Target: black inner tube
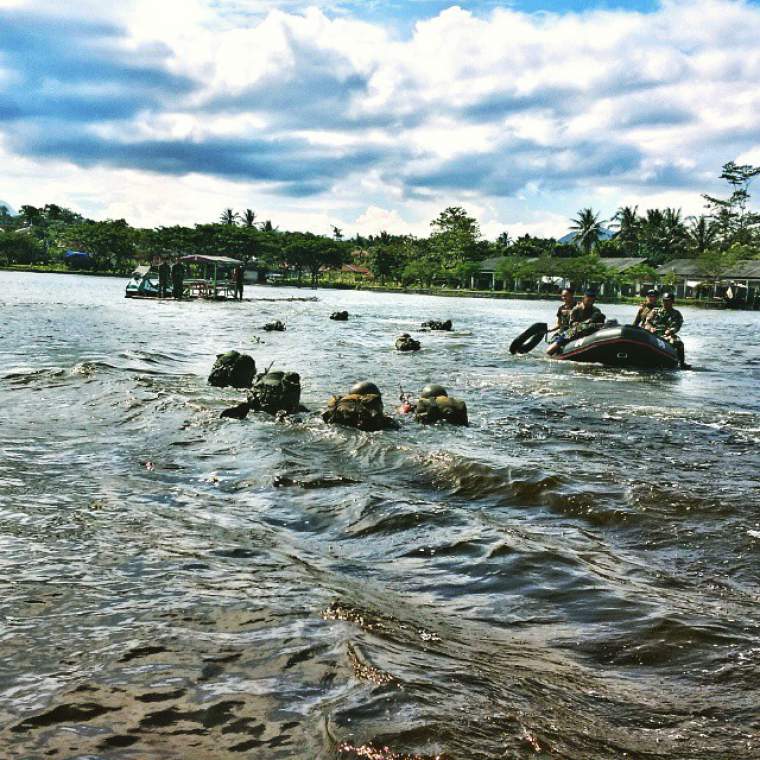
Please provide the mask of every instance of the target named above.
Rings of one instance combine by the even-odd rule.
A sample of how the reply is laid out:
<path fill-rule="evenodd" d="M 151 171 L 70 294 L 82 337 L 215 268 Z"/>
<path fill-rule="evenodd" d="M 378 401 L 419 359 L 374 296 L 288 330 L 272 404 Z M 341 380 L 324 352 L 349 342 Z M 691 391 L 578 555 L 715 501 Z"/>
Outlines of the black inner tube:
<path fill-rule="evenodd" d="M 509 349 L 511 354 L 525 354 L 532 350 L 543 338 L 548 331 L 548 325 L 545 323 L 535 323 L 517 337 L 511 344 Z"/>

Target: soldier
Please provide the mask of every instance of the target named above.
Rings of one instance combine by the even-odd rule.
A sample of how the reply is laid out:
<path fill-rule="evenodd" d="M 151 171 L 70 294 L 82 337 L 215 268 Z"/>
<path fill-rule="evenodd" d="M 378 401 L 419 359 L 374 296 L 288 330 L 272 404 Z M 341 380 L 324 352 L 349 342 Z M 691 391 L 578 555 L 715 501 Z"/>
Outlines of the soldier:
<path fill-rule="evenodd" d="M 577 304 L 572 288 L 564 288 L 561 293 L 562 304 L 558 307 L 556 318 L 556 323 L 550 332 L 556 332 L 546 352 L 548 355 L 552 355 L 559 351 L 564 344 L 568 342 L 565 333 L 570 325 L 570 314 Z"/>
<path fill-rule="evenodd" d="M 244 279 L 244 270 L 241 265 L 237 265 L 233 271 L 233 278 L 235 289 L 235 294 L 234 299 L 243 301 Z"/>
<path fill-rule="evenodd" d="M 566 332 L 566 337 L 568 341 L 594 332 L 604 324 L 606 318 L 599 308 L 595 306 L 596 295 L 596 291 L 589 289 L 584 292 L 581 303 L 577 304 L 572 310 L 570 314 L 570 325 Z"/>
<path fill-rule="evenodd" d="M 658 307 L 658 295 L 656 290 L 651 289 L 646 292 L 646 299 L 639 309 L 634 320 L 633 325 L 635 327 L 644 327 L 647 318 L 654 309 Z"/>
<path fill-rule="evenodd" d="M 173 297 L 176 299 L 182 299 L 184 287 L 184 278 L 185 272 L 184 267 L 179 259 L 173 264 L 171 271 L 171 275 L 173 290 Z"/>
<path fill-rule="evenodd" d="M 648 315 L 644 327 L 648 331 L 658 335 L 671 344 L 677 351 L 680 369 L 690 369 L 690 365 L 685 363 L 685 353 L 684 344 L 677 335 L 683 324 L 683 317 L 680 311 L 674 309 L 674 295 L 669 292 L 664 292 L 662 298 L 662 306 L 655 309 Z"/>
<path fill-rule="evenodd" d="M 158 267 L 159 283 L 159 296 L 162 298 L 166 297 L 168 293 L 171 268 L 166 258 L 162 258 Z"/>

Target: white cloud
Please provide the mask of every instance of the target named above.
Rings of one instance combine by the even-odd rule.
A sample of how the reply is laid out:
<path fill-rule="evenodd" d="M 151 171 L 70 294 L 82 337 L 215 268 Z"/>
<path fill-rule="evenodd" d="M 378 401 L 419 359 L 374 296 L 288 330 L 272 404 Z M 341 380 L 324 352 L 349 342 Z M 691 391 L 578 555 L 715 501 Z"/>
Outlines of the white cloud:
<path fill-rule="evenodd" d="M 45 14 L 111 22 L 126 29 L 121 39 L 92 42 L 102 54 L 110 43 L 113 55 L 131 53 L 130 62 L 195 81 L 194 89 L 152 95 L 124 116 L 98 116 L 97 108 L 60 110 L 61 97 L 108 98 L 144 85 L 114 76 L 57 83 L 53 72 L 39 84 L 31 77 L 29 101 L 18 100 L 25 117 L 0 123 L 0 136 L 5 134 L 4 194 L 14 204 L 69 199 L 92 215 L 124 215 L 138 225 L 213 219 L 225 205 L 258 207 L 258 198 L 284 226 L 328 228 L 339 221 L 349 231 L 425 231 L 436 210 L 456 202 L 481 213 L 482 230 L 490 237 L 506 228 L 513 234 L 560 234 L 577 208 L 599 202 L 605 215 L 624 203 L 652 207 L 656 198 L 695 214 L 701 191 L 714 191 L 721 164 L 733 158 L 760 163 L 759 8 L 741 0 L 665 0 L 655 13 L 617 11 L 532 15 L 501 8 L 481 17 L 454 6 L 431 18 L 419 20 L 408 38 L 399 38 L 388 28 L 357 19 L 340 0 L 319 0 L 310 8 L 298 0 L 213 2 L 209 0 L 129 0 L 107 11 L 93 0 L 75 0 L 63 10 L 54 0 L 0 1 L 0 10 L 23 9 L 45 26 Z M 250 176 L 237 176 L 234 157 L 188 167 L 182 162 L 184 145 L 245 145 L 281 146 L 289 160 L 277 151 L 263 170 L 249 155 Z M 130 165 L 122 148 L 141 140 L 145 151 L 170 151 L 175 174 L 150 173 Z M 0 99 L 16 103 L 26 61 L 2 58 Z M 276 188 L 297 193 L 300 185 L 319 195 L 299 198 L 275 195 Z"/>

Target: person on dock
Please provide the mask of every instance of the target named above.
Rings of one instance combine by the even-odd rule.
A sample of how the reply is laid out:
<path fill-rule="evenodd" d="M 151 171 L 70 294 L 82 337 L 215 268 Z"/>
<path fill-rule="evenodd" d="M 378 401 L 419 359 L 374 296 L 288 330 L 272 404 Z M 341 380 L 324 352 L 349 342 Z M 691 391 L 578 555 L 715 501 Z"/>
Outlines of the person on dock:
<path fill-rule="evenodd" d="M 173 297 L 176 299 L 181 300 L 183 296 L 185 268 L 179 259 L 177 259 L 171 269 L 171 275 L 173 290 Z"/>
<path fill-rule="evenodd" d="M 684 321 L 681 312 L 674 308 L 674 295 L 669 292 L 664 292 L 662 298 L 662 305 L 651 312 L 647 317 L 644 328 L 662 338 L 674 347 L 678 356 L 680 369 L 690 369 L 690 365 L 685 362 L 685 352 L 684 345 L 678 334 L 682 327 Z"/>
<path fill-rule="evenodd" d="M 546 353 L 552 355 L 558 352 L 568 341 L 565 333 L 570 326 L 570 316 L 573 310 L 578 304 L 574 296 L 574 292 L 572 288 L 564 288 L 561 293 L 562 304 L 558 307 L 556 318 L 556 322 L 554 326 L 550 331 L 556 333 L 552 339 Z"/>
<path fill-rule="evenodd" d="M 658 307 L 658 294 L 656 290 L 651 289 L 646 292 L 645 301 L 639 309 L 634 320 L 633 325 L 635 327 L 640 327 L 644 328 L 647 318 L 651 312 Z"/>
<path fill-rule="evenodd" d="M 244 278 L 244 269 L 242 265 L 237 265 L 233 271 L 233 279 L 235 290 L 235 294 L 234 296 L 235 300 L 243 300 Z"/>
<path fill-rule="evenodd" d="M 164 298 L 168 295 L 171 270 L 170 264 L 166 258 L 162 258 L 158 267 L 159 287 L 159 297 Z"/>

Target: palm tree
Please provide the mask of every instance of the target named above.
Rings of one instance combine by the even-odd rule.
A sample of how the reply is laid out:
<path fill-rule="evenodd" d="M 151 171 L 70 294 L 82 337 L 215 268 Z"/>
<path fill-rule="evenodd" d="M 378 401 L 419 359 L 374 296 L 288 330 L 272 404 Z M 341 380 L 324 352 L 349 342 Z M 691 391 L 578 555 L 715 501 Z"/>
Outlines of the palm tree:
<path fill-rule="evenodd" d="M 690 222 L 687 231 L 689 246 L 696 255 L 700 255 L 712 247 L 716 241 L 718 231 L 715 224 L 705 215 L 701 215 L 697 217 L 689 217 Z"/>
<path fill-rule="evenodd" d="M 594 212 L 592 208 L 588 207 L 580 210 L 576 219 L 572 220 L 573 224 L 569 228 L 576 232 L 573 242 L 581 248 L 587 256 L 599 241 L 602 231 L 604 222 L 599 218 L 599 214 Z"/>
<path fill-rule="evenodd" d="M 333 234 L 334 240 L 338 241 L 342 240 L 343 236 L 343 232 L 342 229 L 334 225 L 332 225 Z"/>
<path fill-rule="evenodd" d="M 228 225 L 234 225 L 240 218 L 238 213 L 231 208 L 226 208 L 220 216 L 220 223 Z"/>
<path fill-rule="evenodd" d="M 251 228 L 256 226 L 255 221 L 256 217 L 256 213 L 251 209 L 247 208 L 242 216 L 242 220 L 245 227 Z"/>

